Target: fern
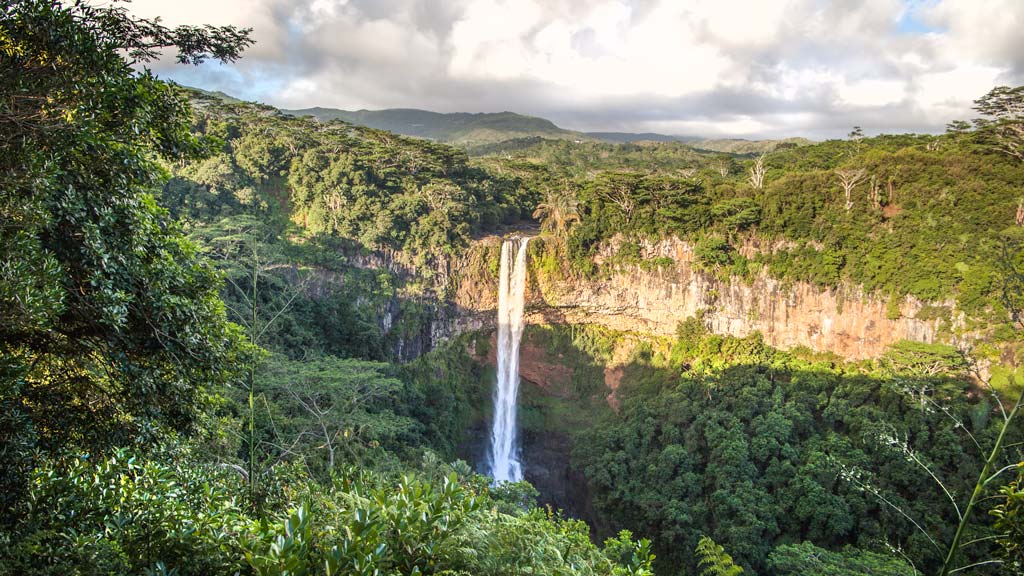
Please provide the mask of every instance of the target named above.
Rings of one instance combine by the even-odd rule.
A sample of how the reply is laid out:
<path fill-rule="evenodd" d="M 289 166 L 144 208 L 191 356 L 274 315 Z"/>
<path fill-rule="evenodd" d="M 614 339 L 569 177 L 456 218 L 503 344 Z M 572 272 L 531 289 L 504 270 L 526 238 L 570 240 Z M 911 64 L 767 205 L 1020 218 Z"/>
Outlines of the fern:
<path fill-rule="evenodd" d="M 699 559 L 698 564 L 701 568 L 701 576 L 738 576 L 743 573 L 743 569 L 734 563 L 730 555 L 726 553 L 722 546 L 718 545 L 710 538 L 706 536 L 702 536 L 696 548 L 696 553 Z"/>

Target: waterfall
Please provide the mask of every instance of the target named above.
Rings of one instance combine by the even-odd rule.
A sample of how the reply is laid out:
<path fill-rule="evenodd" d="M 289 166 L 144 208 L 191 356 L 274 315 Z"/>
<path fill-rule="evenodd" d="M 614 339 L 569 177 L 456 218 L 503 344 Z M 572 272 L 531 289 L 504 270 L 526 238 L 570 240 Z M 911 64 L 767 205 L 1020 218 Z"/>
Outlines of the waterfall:
<path fill-rule="evenodd" d="M 517 396 L 519 384 L 519 349 L 523 326 L 524 296 L 526 281 L 526 258 L 528 238 L 504 240 L 501 250 L 500 273 L 498 301 L 497 374 L 497 383 L 494 396 L 494 412 L 490 453 L 490 472 L 495 482 L 523 480 L 522 467 L 518 457 L 517 434 Z M 515 259 L 513 263 L 513 250 L 515 250 Z"/>

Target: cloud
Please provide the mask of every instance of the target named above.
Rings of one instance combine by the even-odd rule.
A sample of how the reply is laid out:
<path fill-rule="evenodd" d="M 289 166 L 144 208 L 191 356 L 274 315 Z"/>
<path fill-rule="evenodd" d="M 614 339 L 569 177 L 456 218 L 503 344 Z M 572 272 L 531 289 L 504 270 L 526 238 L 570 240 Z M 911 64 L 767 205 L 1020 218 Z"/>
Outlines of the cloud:
<path fill-rule="evenodd" d="M 549 118 L 566 127 L 585 130 L 657 131 L 715 136 L 840 136 L 859 124 L 868 132 L 937 131 L 952 119 L 972 117 L 971 102 L 997 84 L 1019 85 L 1024 79 L 1024 4 L 1018 0 L 871 0 L 824 3 L 817 0 L 591 0 L 302 0 L 135 0 L 129 8 L 142 16 L 162 15 L 169 24 L 233 24 L 253 27 L 257 44 L 235 65 L 206 64 L 194 70 L 159 62 L 154 69 L 169 78 L 285 107 L 332 106 L 342 108 L 416 107 L 442 111 L 515 111 Z"/>

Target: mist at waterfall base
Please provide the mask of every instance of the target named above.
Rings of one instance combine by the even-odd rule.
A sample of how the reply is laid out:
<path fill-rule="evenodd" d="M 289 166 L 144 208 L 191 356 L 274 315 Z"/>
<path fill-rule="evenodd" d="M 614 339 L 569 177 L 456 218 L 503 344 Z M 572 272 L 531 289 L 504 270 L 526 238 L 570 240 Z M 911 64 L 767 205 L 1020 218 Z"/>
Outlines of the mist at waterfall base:
<path fill-rule="evenodd" d="M 494 413 L 489 454 L 489 471 L 495 483 L 519 481 L 523 479 L 522 467 L 519 457 L 517 421 L 517 399 L 519 384 L 519 350 L 523 327 L 524 298 L 526 282 L 526 259 L 528 238 L 506 240 L 502 243 L 498 300 L 497 381 L 494 396 Z"/>

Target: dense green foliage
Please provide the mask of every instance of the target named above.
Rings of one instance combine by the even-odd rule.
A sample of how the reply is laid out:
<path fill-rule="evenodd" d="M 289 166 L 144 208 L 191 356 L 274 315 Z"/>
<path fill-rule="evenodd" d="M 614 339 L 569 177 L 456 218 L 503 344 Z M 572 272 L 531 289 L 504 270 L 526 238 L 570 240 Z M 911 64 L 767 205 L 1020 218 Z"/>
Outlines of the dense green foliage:
<path fill-rule="evenodd" d="M 588 172 L 600 170 L 626 170 L 671 172 L 698 166 L 705 155 L 684 144 L 675 142 L 641 143 L 619 144 L 526 138 L 507 141 L 493 145 L 470 148 L 470 152 L 477 156 L 482 156 L 481 162 L 488 163 L 510 158 L 516 162 L 531 163 L 551 168 L 574 177 L 585 176 Z"/>
<path fill-rule="evenodd" d="M 603 550 L 590 543 L 585 524 L 507 505 L 502 491 L 492 491 L 484 478 L 470 475 L 459 478 L 453 470 L 423 470 L 424 480 L 405 477 L 394 480 L 350 469 L 321 485 L 294 471 L 280 469 L 275 484 L 280 487 L 267 504 L 271 511 L 259 516 L 243 505 L 243 484 L 234 472 L 197 461 L 185 453 L 161 453 L 147 459 L 122 449 L 96 463 L 82 457 L 50 462 L 33 473 L 23 521 L 0 538 L 6 549 L 0 563 L 0 574 L 129 574 L 299 574 L 356 575 L 461 574 L 484 575 L 535 574 L 637 576 L 649 574 L 649 543 L 633 541 L 627 532 L 608 540 Z"/>
<path fill-rule="evenodd" d="M 190 225 L 193 239 L 203 247 L 226 281 L 222 294 L 231 320 L 242 325 L 250 324 L 253 302 L 262 320 L 260 345 L 293 358 L 300 358 L 325 354 L 382 360 L 388 357 L 400 330 L 386 334 L 377 319 L 388 312 L 404 318 L 402 329 L 413 332 L 420 328 L 415 302 L 397 302 L 398 280 L 392 273 L 353 266 L 345 254 L 352 246 L 327 237 L 304 239 L 288 238 L 286 224 L 269 216 L 238 214 L 206 222 L 195 222 Z"/>
<path fill-rule="evenodd" d="M 256 377 L 257 404 L 256 417 L 257 445 L 266 468 L 285 463 L 298 465 L 313 477 L 329 478 L 334 471 L 355 465 L 385 473 L 401 473 L 409 463 L 416 464 L 427 454 L 453 461 L 464 429 L 469 425 L 486 397 L 486 373 L 459 349 L 461 343 L 436 351 L 405 365 L 330 356 L 323 356 L 294 361 L 278 355 L 261 361 Z M 240 438 L 227 431 L 225 437 L 208 439 L 208 449 L 221 454 L 224 461 L 242 465 Z M 220 411 L 227 419 L 226 427 L 237 426 L 245 411 L 247 389 L 241 388 L 231 391 Z"/>
<path fill-rule="evenodd" d="M 652 536 L 662 571 L 699 571 L 698 558 L 690 554 L 704 534 L 713 538 L 748 571 L 771 574 L 786 562 L 786 573 L 802 573 L 803 568 L 854 574 L 875 564 L 882 573 L 913 573 L 906 563 L 892 555 L 890 546 L 899 549 L 927 574 L 940 565 L 956 524 L 956 511 L 929 471 L 935 474 L 961 506 L 973 489 L 976 476 L 987 454 L 973 446 L 990 446 L 1002 423 L 988 400 L 971 399 L 963 364 L 942 364 L 947 348 L 904 345 L 896 356 L 916 359 L 904 366 L 885 358 L 873 363 L 849 364 L 804 353 L 781 353 L 765 346 L 759 337 L 736 339 L 709 335 L 697 320 L 682 325 L 677 339 L 637 344 L 600 328 L 554 329 L 559 334 L 527 336 L 532 345 L 547 345 L 550 356 L 574 370 L 572 407 L 527 404 L 528 422 L 546 422 L 550 428 L 573 433 L 575 464 L 585 470 L 600 525 L 611 530 L 625 526 Z M 609 412 L 601 395 L 576 378 L 604 380 L 606 367 L 621 345 L 631 349 L 616 390 L 617 414 Z M 974 517 L 967 540 L 992 534 L 982 511 Z M 976 543 L 965 549 L 966 557 L 985 558 L 993 549 Z M 823 548 L 822 554 L 783 548 L 797 542 Z M 1021 458 L 1019 445 L 999 459 L 1004 464 Z M 1024 438 L 1018 425 L 1013 427 L 1011 445 Z M 780 557 L 778 568 L 769 559 Z"/>
<path fill-rule="evenodd" d="M 471 235 L 526 216 L 537 200 L 516 179 L 497 176 L 470 165 L 464 153 L 450 147 L 336 121 L 321 123 L 310 118 L 294 118 L 267 107 L 251 104 L 231 104 L 193 91 L 196 110 L 194 128 L 198 134 L 217 137 L 224 143 L 221 151 L 202 162 L 173 167 L 174 178 L 164 187 L 164 202 L 176 216 L 205 222 L 237 214 L 275 215 L 298 224 L 305 236 L 325 235 L 348 238 L 367 250 L 400 250 L 417 264 L 429 264 L 432 270 L 442 255 L 451 255 L 466 245 Z"/>
<path fill-rule="evenodd" d="M 778 546 L 768 557 L 773 571 L 780 576 L 858 576 L 866 574 L 881 576 L 914 576 L 919 573 L 905 562 L 889 553 L 884 554 L 847 548 L 837 552 L 826 550 L 806 542 L 799 544 Z"/>
<path fill-rule="evenodd" d="M 134 74 L 120 51 L 128 48 L 134 62 L 145 62 L 160 47 L 177 46 L 182 61 L 199 61 L 210 55 L 230 61 L 248 40 L 236 29 L 167 29 L 153 22 L 129 20 L 122 8 L 63 7 L 51 2 L 13 2 L 0 9 L 0 186 L 0 405 L 3 411 L 0 488 L 5 509 L 20 492 L 20 483 L 37 450 L 58 450 L 68 445 L 104 447 L 152 434 L 155 428 L 190 430 L 203 397 L 227 380 L 239 339 L 226 321 L 214 271 L 150 194 L 160 175 L 153 154 L 181 161 L 198 156 L 208 144 L 189 132 L 189 107 L 169 86 L 147 73 Z"/>
<path fill-rule="evenodd" d="M 991 511 L 996 520 L 994 527 L 1000 534 L 999 542 L 1002 547 L 1003 556 L 1010 569 L 1018 571 L 1024 570 L 1024 471 L 1022 471 L 1016 480 L 1005 486 L 1000 490 L 1000 494 L 1004 499 Z M 1024 465 L 1019 465 L 1021 469 Z"/>

